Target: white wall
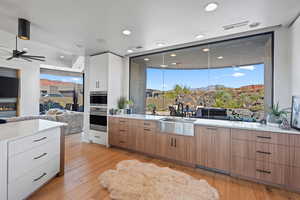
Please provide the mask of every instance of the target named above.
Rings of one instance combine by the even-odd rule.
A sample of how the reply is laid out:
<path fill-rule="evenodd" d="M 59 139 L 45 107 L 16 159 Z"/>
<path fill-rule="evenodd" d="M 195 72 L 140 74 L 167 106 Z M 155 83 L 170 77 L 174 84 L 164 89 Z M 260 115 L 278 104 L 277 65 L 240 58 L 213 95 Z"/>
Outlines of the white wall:
<path fill-rule="evenodd" d="M 40 88 L 40 70 L 39 63 L 31 62 L 33 63 L 26 62 L 12 61 L 14 60 L 8 61 L 0 59 L 0 67 L 12 68 L 21 70 L 20 71 L 20 114 L 21 116 L 28 115 L 38 115 L 39 113 L 39 108 Z M 8 87 L 10 86 L 5 86 Z"/>
<path fill-rule="evenodd" d="M 294 95 L 300 96 L 300 16 L 291 28 L 290 40 L 291 44 L 290 54 L 291 56 L 291 94 Z"/>
<path fill-rule="evenodd" d="M 282 108 L 286 108 L 291 107 L 291 101 L 292 103 L 291 96 L 291 71 L 290 62 L 289 47 L 290 49 L 289 43 L 290 45 L 289 29 L 285 27 L 281 27 L 280 29 L 275 30 L 274 39 L 274 94 L 274 103 L 280 102 L 279 103 Z"/>

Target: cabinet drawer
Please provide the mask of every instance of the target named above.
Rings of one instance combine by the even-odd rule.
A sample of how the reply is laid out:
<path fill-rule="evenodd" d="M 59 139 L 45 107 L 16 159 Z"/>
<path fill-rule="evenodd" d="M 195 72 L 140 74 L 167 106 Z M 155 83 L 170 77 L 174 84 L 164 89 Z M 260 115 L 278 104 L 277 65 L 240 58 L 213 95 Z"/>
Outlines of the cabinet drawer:
<path fill-rule="evenodd" d="M 232 158 L 231 165 L 231 173 L 238 175 L 244 176 L 252 178 L 255 178 L 256 173 L 255 170 L 256 165 L 255 160 L 252 160 L 244 158 L 237 157 L 233 156 Z"/>
<path fill-rule="evenodd" d="M 241 140 L 255 141 L 256 139 L 256 137 L 255 132 L 248 130 L 235 129 L 231 129 L 232 138 L 234 139 Z"/>
<path fill-rule="evenodd" d="M 296 167 L 300 167 L 300 147 L 290 147 L 290 165 Z"/>
<path fill-rule="evenodd" d="M 265 181 L 272 183 L 279 184 L 287 184 L 288 182 L 288 167 L 283 165 L 275 164 L 264 162 L 256 161 L 256 178 L 260 180 Z"/>
<path fill-rule="evenodd" d="M 53 177 L 59 172 L 59 155 L 55 155 L 57 156 L 53 157 L 43 164 L 32 170 L 24 176 L 23 176 L 19 178 L 15 181 L 13 182 L 8 184 L 8 200 L 15 200 L 24 199 L 27 197 L 48 181 Z"/>
<path fill-rule="evenodd" d="M 128 134 L 118 134 L 118 138 L 117 136 L 116 141 L 117 144 L 116 145 L 120 147 L 127 148 L 128 146 Z"/>
<path fill-rule="evenodd" d="M 146 121 L 142 120 L 140 122 L 140 126 L 148 129 L 156 129 L 157 125 L 157 123 L 155 121 L 145 120 Z"/>
<path fill-rule="evenodd" d="M 275 163 L 276 164 L 289 165 L 290 159 L 289 152 L 289 148 L 288 146 L 272 144 L 268 143 L 258 143 L 257 141 L 256 146 L 256 160 L 259 161 L 270 162 L 274 164 Z"/>
<path fill-rule="evenodd" d="M 16 140 L 8 143 L 8 150 L 9 156 L 10 156 L 27 151 L 28 150 L 36 147 L 46 143 L 53 139 L 57 139 L 56 140 L 60 137 L 60 128 L 54 128 L 56 129 L 51 129 L 29 137 L 24 137 L 26 138 Z"/>
<path fill-rule="evenodd" d="M 289 174 L 288 185 L 291 187 L 299 190 L 300 188 L 300 168 L 298 167 L 290 167 L 289 170 Z"/>
<path fill-rule="evenodd" d="M 232 142 L 232 156 L 236 156 L 244 158 L 249 159 L 255 160 L 255 143 L 254 141 L 240 140 L 233 139 Z"/>
<path fill-rule="evenodd" d="M 120 125 L 127 125 L 128 127 L 129 123 L 129 119 L 123 118 L 117 118 L 117 123 Z"/>
<path fill-rule="evenodd" d="M 29 172 L 33 169 L 42 164 L 46 162 L 52 157 L 59 154 L 60 150 L 60 141 L 59 139 L 55 139 L 43 145 L 41 145 L 37 147 L 23 153 L 18 154 L 9 158 L 8 163 L 8 182 L 11 182 Z"/>
<path fill-rule="evenodd" d="M 96 134 L 92 135 L 92 136 L 91 138 L 93 143 L 95 143 L 105 145 L 106 143 L 106 141 L 107 135 L 103 133 L 98 133 L 100 134 Z"/>
<path fill-rule="evenodd" d="M 129 130 L 129 126 L 127 126 L 123 125 L 125 126 L 120 126 L 117 128 L 117 132 L 120 134 L 128 134 Z"/>
<path fill-rule="evenodd" d="M 275 144 L 285 145 L 289 145 L 289 135 L 287 134 L 283 134 L 267 132 L 258 131 L 257 133 L 256 131 L 256 141 L 259 142 Z"/>
<path fill-rule="evenodd" d="M 300 135 L 289 135 L 290 145 L 293 146 L 300 147 Z"/>

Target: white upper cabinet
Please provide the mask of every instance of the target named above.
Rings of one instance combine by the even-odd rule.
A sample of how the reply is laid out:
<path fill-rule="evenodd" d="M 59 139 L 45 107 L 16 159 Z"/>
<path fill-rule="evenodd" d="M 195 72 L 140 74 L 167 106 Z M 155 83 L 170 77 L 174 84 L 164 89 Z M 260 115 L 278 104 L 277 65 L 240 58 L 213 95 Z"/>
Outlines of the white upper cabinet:
<path fill-rule="evenodd" d="M 108 89 L 108 64 L 109 66 L 108 59 L 108 54 L 102 54 L 100 55 L 92 56 L 90 57 L 89 70 L 89 78 L 88 76 L 89 82 L 89 87 L 90 91 L 107 91 Z"/>

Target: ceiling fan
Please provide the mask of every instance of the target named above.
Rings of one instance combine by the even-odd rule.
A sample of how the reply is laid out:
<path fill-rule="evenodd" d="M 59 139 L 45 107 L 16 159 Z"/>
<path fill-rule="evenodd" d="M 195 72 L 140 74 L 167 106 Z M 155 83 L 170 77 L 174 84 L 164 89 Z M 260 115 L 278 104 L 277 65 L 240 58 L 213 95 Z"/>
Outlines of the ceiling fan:
<path fill-rule="evenodd" d="M 32 62 L 32 60 L 40 61 L 44 62 L 45 60 L 45 56 L 27 55 L 26 56 L 27 52 L 25 51 L 19 51 L 18 48 L 17 44 L 18 40 L 18 37 L 21 39 L 25 40 L 29 40 L 30 38 L 30 23 L 29 21 L 25 19 L 19 18 L 18 21 L 18 36 L 17 35 L 16 38 L 16 46 L 12 53 L 12 56 L 6 59 L 7 60 L 11 60 L 15 58 L 20 58 L 29 62 Z"/>

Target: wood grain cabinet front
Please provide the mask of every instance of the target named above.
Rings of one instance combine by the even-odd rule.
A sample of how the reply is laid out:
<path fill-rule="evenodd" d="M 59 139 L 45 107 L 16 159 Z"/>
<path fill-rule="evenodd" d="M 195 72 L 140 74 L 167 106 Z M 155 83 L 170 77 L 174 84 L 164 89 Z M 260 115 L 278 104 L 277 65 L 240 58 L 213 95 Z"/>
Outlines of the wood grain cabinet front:
<path fill-rule="evenodd" d="M 196 160 L 197 164 L 206 167 L 224 171 L 225 172 L 230 172 L 230 140 L 231 138 L 230 129 L 225 128 L 209 127 L 200 126 L 196 126 L 196 139 L 197 143 L 196 147 L 197 151 L 197 156 Z"/>
<path fill-rule="evenodd" d="M 170 159 L 179 161 L 191 164 L 195 164 L 195 142 L 194 137 L 190 136 L 180 136 L 172 134 L 164 133 L 157 133 L 156 138 L 156 155 Z"/>

